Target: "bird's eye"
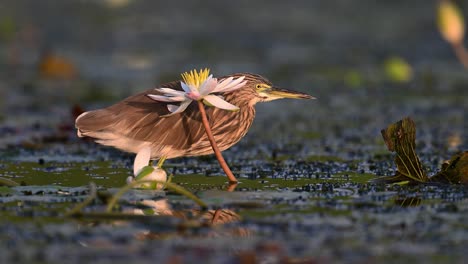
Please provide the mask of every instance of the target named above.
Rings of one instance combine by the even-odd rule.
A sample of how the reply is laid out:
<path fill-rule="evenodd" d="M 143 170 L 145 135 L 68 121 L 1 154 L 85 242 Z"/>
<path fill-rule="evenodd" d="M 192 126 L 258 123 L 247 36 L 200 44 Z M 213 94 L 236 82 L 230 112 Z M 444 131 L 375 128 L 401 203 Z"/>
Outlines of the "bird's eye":
<path fill-rule="evenodd" d="M 256 89 L 261 89 L 262 87 L 262 85 L 261 84 L 257 84 L 256 87 Z"/>

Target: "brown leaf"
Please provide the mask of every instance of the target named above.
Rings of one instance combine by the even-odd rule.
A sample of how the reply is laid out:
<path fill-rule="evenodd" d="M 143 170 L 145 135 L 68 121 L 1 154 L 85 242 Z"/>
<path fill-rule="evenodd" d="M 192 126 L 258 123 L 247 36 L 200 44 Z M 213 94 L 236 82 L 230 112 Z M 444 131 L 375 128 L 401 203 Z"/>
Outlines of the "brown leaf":
<path fill-rule="evenodd" d="M 414 122 L 410 118 L 406 118 L 389 126 L 381 132 L 388 149 L 393 152 L 396 152 L 395 162 L 397 166 L 397 173 L 393 176 L 379 177 L 373 181 L 378 182 L 391 183 L 408 181 L 411 183 L 434 182 L 454 184 L 464 184 L 468 185 L 468 151 L 463 152 L 452 156 L 451 160 L 444 163 L 440 172 L 429 178 L 426 174 L 418 157 L 415 151 L 415 140 L 416 130 Z"/>
<path fill-rule="evenodd" d="M 39 73 L 42 78 L 47 79 L 73 80 L 77 77 L 78 73 L 76 68 L 72 61 L 68 58 L 51 53 L 44 54 L 39 63 Z"/>
<path fill-rule="evenodd" d="M 468 151 L 463 152 L 452 156 L 451 160 L 446 163 L 442 166 L 442 170 L 434 176 L 430 178 L 430 182 L 437 182 L 457 184 L 468 184 Z"/>
<path fill-rule="evenodd" d="M 388 149 L 393 152 L 396 152 L 395 162 L 397 166 L 397 174 L 389 178 L 395 180 L 406 180 L 416 182 L 427 182 L 428 178 L 418 157 L 415 150 L 415 144 L 416 128 L 413 120 L 407 117 L 389 126 L 381 132 Z"/>

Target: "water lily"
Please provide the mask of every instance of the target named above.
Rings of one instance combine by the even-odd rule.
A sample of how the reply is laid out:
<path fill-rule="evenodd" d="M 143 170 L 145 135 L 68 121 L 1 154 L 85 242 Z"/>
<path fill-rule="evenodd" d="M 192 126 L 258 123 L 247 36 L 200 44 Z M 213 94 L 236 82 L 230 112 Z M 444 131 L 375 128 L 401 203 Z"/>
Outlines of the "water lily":
<path fill-rule="evenodd" d="M 150 161 L 151 155 L 151 151 L 150 147 L 143 147 L 137 154 L 134 161 L 133 172 L 134 175 L 127 178 L 127 184 L 128 184 L 136 180 L 144 179 L 145 180 L 154 180 L 164 182 L 167 180 L 167 175 L 164 170 L 157 166 L 148 166 Z M 136 187 L 143 188 L 160 189 L 164 186 L 158 183 L 158 184 L 143 183 Z"/>
<path fill-rule="evenodd" d="M 154 100 L 162 102 L 175 103 L 180 102 L 180 105 L 168 104 L 167 107 L 171 114 L 165 115 L 168 116 L 180 113 L 184 111 L 189 106 L 192 101 L 200 101 L 207 105 L 213 106 L 224 110 L 235 111 L 239 110 L 238 107 L 225 101 L 223 97 L 217 93 L 231 92 L 244 86 L 248 82 L 244 81 L 245 75 L 238 78 L 229 77 L 219 81 L 211 75 L 209 69 L 205 69 L 198 72 L 194 70 L 182 74 L 183 81 L 180 82 L 183 91 L 181 91 L 169 88 L 154 88 L 162 95 L 147 94 L 148 97 Z"/>
<path fill-rule="evenodd" d="M 151 94 L 147 94 L 148 97 L 156 101 L 163 102 L 168 102 L 167 107 L 170 113 L 164 116 L 169 116 L 183 112 L 193 101 L 196 101 L 202 118 L 202 122 L 211 145 L 217 159 L 232 184 L 237 183 L 237 180 L 229 168 L 220 151 L 215 140 L 208 121 L 205 109 L 205 105 L 212 106 L 222 109 L 232 111 L 238 111 L 240 108 L 224 100 L 220 93 L 230 92 L 240 88 L 246 85 L 245 75 L 237 78 L 231 77 L 225 78 L 219 81 L 210 74 L 210 70 L 206 68 L 203 70 L 186 72 L 181 74 L 183 81 L 180 82 L 183 91 L 165 87 L 161 88 L 154 88 L 160 95 Z M 180 102 L 180 105 L 171 104 Z"/>

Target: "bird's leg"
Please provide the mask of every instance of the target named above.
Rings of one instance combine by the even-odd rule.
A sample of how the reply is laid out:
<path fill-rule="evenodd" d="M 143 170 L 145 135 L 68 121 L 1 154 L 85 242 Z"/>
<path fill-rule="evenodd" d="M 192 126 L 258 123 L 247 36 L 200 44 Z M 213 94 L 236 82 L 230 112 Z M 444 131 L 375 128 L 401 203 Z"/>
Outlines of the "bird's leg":
<path fill-rule="evenodd" d="M 165 162 L 166 158 L 165 156 L 162 156 L 159 160 L 157 164 L 157 165 L 158 168 L 162 168 L 163 163 Z"/>
<path fill-rule="evenodd" d="M 202 116 L 202 120 L 206 133 L 211 144 L 212 148 L 219 163 L 223 170 L 226 174 L 228 178 L 230 183 L 237 183 L 237 180 L 228 166 L 221 153 L 214 138 L 210 127 L 209 124 L 204 106 L 205 105 L 201 102 L 203 101 L 198 101 L 198 106 Z"/>
<path fill-rule="evenodd" d="M 219 219 L 222 212 L 222 209 L 217 209 L 214 213 L 212 218 L 211 220 L 211 224 L 215 224 L 218 220 Z"/>
<path fill-rule="evenodd" d="M 230 182 L 226 190 L 228 192 L 233 192 L 238 184 L 236 183 L 238 182 L 234 183 Z"/>

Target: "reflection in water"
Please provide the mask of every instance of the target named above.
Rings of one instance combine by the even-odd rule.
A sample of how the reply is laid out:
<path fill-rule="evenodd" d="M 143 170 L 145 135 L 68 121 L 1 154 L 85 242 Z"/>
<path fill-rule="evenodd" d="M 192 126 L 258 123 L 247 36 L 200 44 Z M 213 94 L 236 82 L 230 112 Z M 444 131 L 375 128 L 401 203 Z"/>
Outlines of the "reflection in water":
<path fill-rule="evenodd" d="M 134 215 L 172 215 L 173 210 L 172 210 L 167 198 L 163 199 L 154 200 L 146 199 L 141 201 L 137 203 L 138 208 L 134 208 L 129 210 L 123 211 Z"/>
<path fill-rule="evenodd" d="M 422 202 L 422 198 L 417 196 L 402 196 L 400 195 L 395 197 L 394 202 L 395 204 L 400 206 L 403 207 L 410 207 L 419 206 L 421 203 Z"/>
<path fill-rule="evenodd" d="M 252 235 L 252 231 L 245 228 L 234 225 L 222 226 L 228 224 L 233 224 L 238 223 L 242 220 L 240 215 L 229 209 L 204 210 L 196 209 L 173 210 L 167 198 L 156 200 L 143 200 L 137 203 L 139 208 L 134 208 L 123 211 L 126 213 L 135 215 L 158 216 L 171 216 L 180 221 L 177 225 L 172 234 L 157 232 L 150 230 L 146 230 L 136 235 L 141 239 L 160 239 L 169 235 L 195 236 L 210 237 L 219 237 L 223 236 L 232 237 L 243 237 Z M 205 228 L 204 232 L 190 232 L 201 228 Z"/>

